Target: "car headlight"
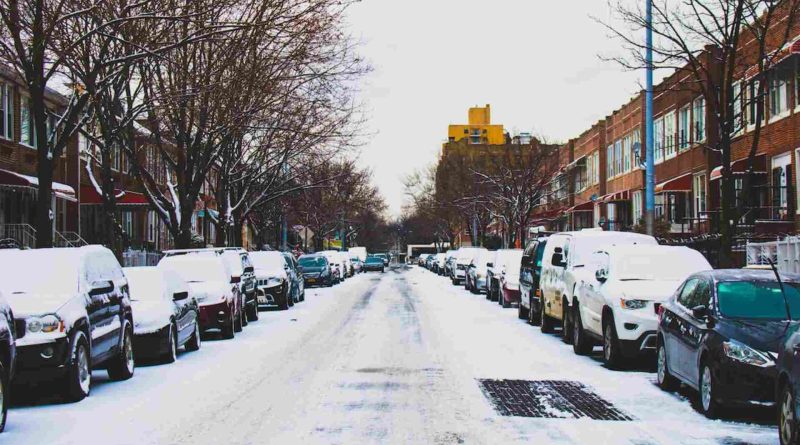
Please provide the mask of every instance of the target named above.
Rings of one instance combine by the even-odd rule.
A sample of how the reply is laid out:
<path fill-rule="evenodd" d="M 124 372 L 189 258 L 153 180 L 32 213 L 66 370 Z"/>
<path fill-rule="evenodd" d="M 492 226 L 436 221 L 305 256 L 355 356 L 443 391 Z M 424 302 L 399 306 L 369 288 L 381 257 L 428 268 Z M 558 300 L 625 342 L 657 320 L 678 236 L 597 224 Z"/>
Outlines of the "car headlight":
<path fill-rule="evenodd" d="M 648 302 L 647 300 L 631 299 L 627 299 L 621 298 L 620 303 L 622 308 L 632 310 L 642 309 L 646 307 Z"/>
<path fill-rule="evenodd" d="M 64 331 L 63 323 L 60 318 L 55 315 L 46 315 L 41 317 L 31 317 L 26 320 L 26 328 L 28 332 L 33 334 L 41 332 L 43 333 L 62 332 Z"/>
<path fill-rule="evenodd" d="M 722 347 L 723 351 L 727 357 L 740 362 L 760 367 L 768 367 L 774 365 L 773 360 L 766 354 L 756 350 L 742 343 L 735 340 L 730 340 L 722 343 Z"/>

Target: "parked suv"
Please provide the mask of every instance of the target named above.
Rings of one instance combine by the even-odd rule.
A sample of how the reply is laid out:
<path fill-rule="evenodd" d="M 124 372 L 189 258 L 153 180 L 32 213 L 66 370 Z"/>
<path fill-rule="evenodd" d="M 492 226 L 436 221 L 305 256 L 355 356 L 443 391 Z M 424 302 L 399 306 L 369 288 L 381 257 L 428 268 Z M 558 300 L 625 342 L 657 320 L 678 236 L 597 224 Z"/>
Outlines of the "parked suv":
<path fill-rule="evenodd" d="M 596 341 L 603 345 L 604 359 L 610 367 L 618 367 L 624 360 L 637 357 L 642 354 L 656 352 L 657 312 L 661 304 L 670 297 L 689 275 L 713 268 L 698 251 L 685 247 L 655 246 L 617 246 L 598 250 L 591 257 L 586 267 L 591 276 L 582 278 L 571 304 L 573 328 L 573 349 L 576 354 L 590 353 Z"/>
<path fill-rule="evenodd" d="M 295 303 L 302 302 L 305 300 L 305 290 L 304 279 L 301 273 L 298 269 L 298 264 L 296 259 L 290 252 L 282 252 L 286 265 L 286 270 L 290 285 L 290 292 Z"/>
<path fill-rule="evenodd" d="M 547 244 L 547 236 L 539 236 L 529 242 L 525 249 L 521 260 L 520 275 L 520 312 L 527 315 L 528 322 L 534 325 L 538 325 L 541 320 L 541 295 L 540 282 L 544 251 Z"/>
<path fill-rule="evenodd" d="M 487 266 L 493 262 L 497 252 L 482 250 L 470 263 L 468 266 L 465 281 L 465 288 L 471 292 L 477 294 L 486 289 L 487 271 Z"/>
<path fill-rule="evenodd" d="M 22 380 L 59 379 L 61 388 L 67 400 L 78 401 L 89 395 L 91 386 L 91 369 L 105 367 L 112 380 L 127 380 L 134 375 L 133 321 L 127 281 L 114 254 L 103 246 L 85 246 L 78 248 L 70 248 L 0 251 L 0 286 L 12 309 L 17 321 L 17 377 Z"/>
<path fill-rule="evenodd" d="M 286 310 L 293 306 L 295 301 L 292 292 L 292 285 L 287 268 L 286 260 L 281 252 L 275 251 L 252 252 L 252 260 L 256 268 L 258 302 L 259 306 L 276 306 L 282 310 Z"/>
<path fill-rule="evenodd" d="M 9 389 L 15 372 L 16 350 L 15 342 L 16 340 L 16 329 L 12 310 L 5 298 L 0 293 L 0 433 L 4 430 L 10 398 L 10 393 Z"/>
<path fill-rule="evenodd" d="M 572 331 L 570 323 L 570 312 L 569 307 L 580 280 L 590 276 L 585 266 L 592 252 L 598 249 L 615 245 L 657 245 L 656 239 L 651 236 L 634 233 L 611 231 L 607 232 L 597 229 L 588 229 L 580 231 L 558 233 L 549 237 L 544 253 L 540 285 L 542 292 L 542 304 L 541 331 L 547 333 L 552 332 L 557 324 L 562 324 L 562 335 L 565 342 L 571 342 Z"/>

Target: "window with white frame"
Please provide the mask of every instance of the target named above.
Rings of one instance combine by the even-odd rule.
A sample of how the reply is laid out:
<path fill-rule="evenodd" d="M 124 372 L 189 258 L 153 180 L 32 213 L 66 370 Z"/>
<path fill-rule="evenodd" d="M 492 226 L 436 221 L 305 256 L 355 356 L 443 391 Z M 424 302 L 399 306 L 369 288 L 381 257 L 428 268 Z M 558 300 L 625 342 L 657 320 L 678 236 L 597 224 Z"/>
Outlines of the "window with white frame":
<path fill-rule="evenodd" d="M 694 215 L 696 219 L 705 219 L 707 215 L 706 210 L 707 184 L 706 175 L 704 174 L 698 174 L 693 177 L 693 183 Z"/>
<path fill-rule="evenodd" d="M 600 169 L 599 162 L 600 157 L 599 156 L 600 152 L 596 151 L 594 154 L 593 159 L 593 185 L 599 184 L 600 180 L 599 167 Z"/>
<path fill-rule="evenodd" d="M 158 232 L 158 219 L 157 215 L 155 211 L 148 211 L 147 216 L 147 240 L 150 242 L 155 242 Z"/>
<path fill-rule="evenodd" d="M 633 212 L 634 224 L 638 224 L 641 219 L 642 219 L 643 215 L 643 208 L 642 201 L 643 195 L 641 190 L 633 191 L 632 198 L 632 208 Z"/>
<path fill-rule="evenodd" d="M 13 140 L 14 113 L 13 98 L 13 89 L 11 85 L 0 83 L 0 137 L 10 140 Z"/>
<path fill-rule="evenodd" d="M 608 179 L 612 178 L 615 174 L 614 173 L 614 149 L 612 144 L 607 147 L 607 177 Z"/>
<path fill-rule="evenodd" d="M 705 123 L 706 117 L 706 107 L 705 98 L 701 96 L 697 98 L 693 101 L 693 119 L 692 123 L 693 137 L 693 142 L 696 144 L 704 141 L 706 136 L 706 127 Z"/>
<path fill-rule="evenodd" d="M 744 127 L 744 118 L 742 106 L 743 98 L 742 82 L 740 81 L 733 84 L 731 99 L 733 102 L 732 107 L 733 111 L 732 128 L 732 135 L 738 134 Z"/>
<path fill-rule="evenodd" d="M 654 215 L 655 219 L 662 219 L 665 213 L 664 198 L 665 194 L 656 194 L 654 198 Z"/>
<path fill-rule="evenodd" d="M 661 163 L 664 159 L 664 117 L 654 120 L 654 163 Z"/>
<path fill-rule="evenodd" d="M 113 144 L 111 148 L 109 153 L 110 159 L 111 169 L 115 171 L 119 171 L 120 169 L 121 161 L 120 157 L 121 155 L 119 146 L 117 144 Z"/>
<path fill-rule="evenodd" d="M 617 140 L 614 145 L 614 151 L 615 173 L 618 175 L 623 173 L 623 167 L 622 144 L 622 140 Z"/>
<path fill-rule="evenodd" d="M 121 211 L 122 221 L 122 227 L 124 232 L 130 237 L 133 231 L 132 229 L 133 225 L 132 211 Z"/>
<path fill-rule="evenodd" d="M 631 171 L 632 165 L 632 161 L 631 157 L 632 151 L 631 134 L 627 134 L 623 139 L 622 147 L 624 159 L 624 171 L 627 172 Z"/>
<path fill-rule="evenodd" d="M 665 138 L 664 136 L 665 154 L 664 159 L 669 159 L 675 156 L 676 147 L 675 142 L 675 118 L 676 114 L 673 110 L 664 117 L 664 128 Z"/>
<path fill-rule="evenodd" d="M 763 109 L 764 99 L 760 91 L 760 82 L 757 80 L 753 80 L 748 84 L 747 101 L 748 112 L 747 119 L 747 124 L 751 126 L 755 125 L 758 113 L 760 113 L 762 122 L 765 118 L 765 113 Z"/>
<path fill-rule="evenodd" d="M 679 110 L 678 117 L 678 150 L 681 151 L 687 149 L 689 146 L 689 139 L 690 107 L 687 105 Z"/>
<path fill-rule="evenodd" d="M 769 83 L 769 104 L 770 118 L 773 119 L 779 118 L 785 115 L 789 108 L 788 105 L 788 87 L 790 79 L 790 75 L 788 70 L 784 68 L 779 68 L 773 73 L 773 77 Z"/>

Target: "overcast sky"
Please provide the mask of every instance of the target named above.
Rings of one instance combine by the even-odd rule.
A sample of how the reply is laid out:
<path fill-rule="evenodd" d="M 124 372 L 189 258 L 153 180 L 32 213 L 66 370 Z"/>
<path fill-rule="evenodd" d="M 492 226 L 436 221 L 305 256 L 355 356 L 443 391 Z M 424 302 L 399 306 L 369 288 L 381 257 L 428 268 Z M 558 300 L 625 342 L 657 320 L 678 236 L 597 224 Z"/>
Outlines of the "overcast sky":
<path fill-rule="evenodd" d="M 611 23 L 606 0 L 365 0 L 351 8 L 349 15 L 351 32 L 364 43 L 361 52 L 373 65 L 374 71 L 365 79 L 362 92 L 369 116 L 367 131 L 372 135 L 362 150 L 361 162 L 373 169 L 375 180 L 386 200 L 392 215 L 398 215 L 405 200 L 402 181 L 404 175 L 434 162 L 447 135 L 449 123 L 466 123 L 469 106 L 491 104 L 493 122 L 503 124 L 510 133 L 529 131 L 553 141 L 564 141 L 576 136 L 626 102 L 643 84 L 644 72 L 627 72 L 612 62 L 601 61 L 598 55 L 621 54 L 618 43 L 593 17 Z"/>

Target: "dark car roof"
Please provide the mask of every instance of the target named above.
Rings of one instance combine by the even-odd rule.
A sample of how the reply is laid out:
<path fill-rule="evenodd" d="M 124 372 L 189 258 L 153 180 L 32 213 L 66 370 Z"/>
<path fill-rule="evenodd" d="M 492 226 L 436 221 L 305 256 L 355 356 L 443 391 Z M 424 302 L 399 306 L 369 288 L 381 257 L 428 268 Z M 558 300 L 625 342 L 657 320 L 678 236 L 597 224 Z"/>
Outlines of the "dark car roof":
<path fill-rule="evenodd" d="M 775 273 L 771 270 L 747 269 L 716 269 L 695 274 L 694 276 L 705 276 L 710 277 L 715 281 L 776 281 Z M 800 274 L 780 273 L 780 277 L 782 281 L 793 282 L 800 282 Z"/>

